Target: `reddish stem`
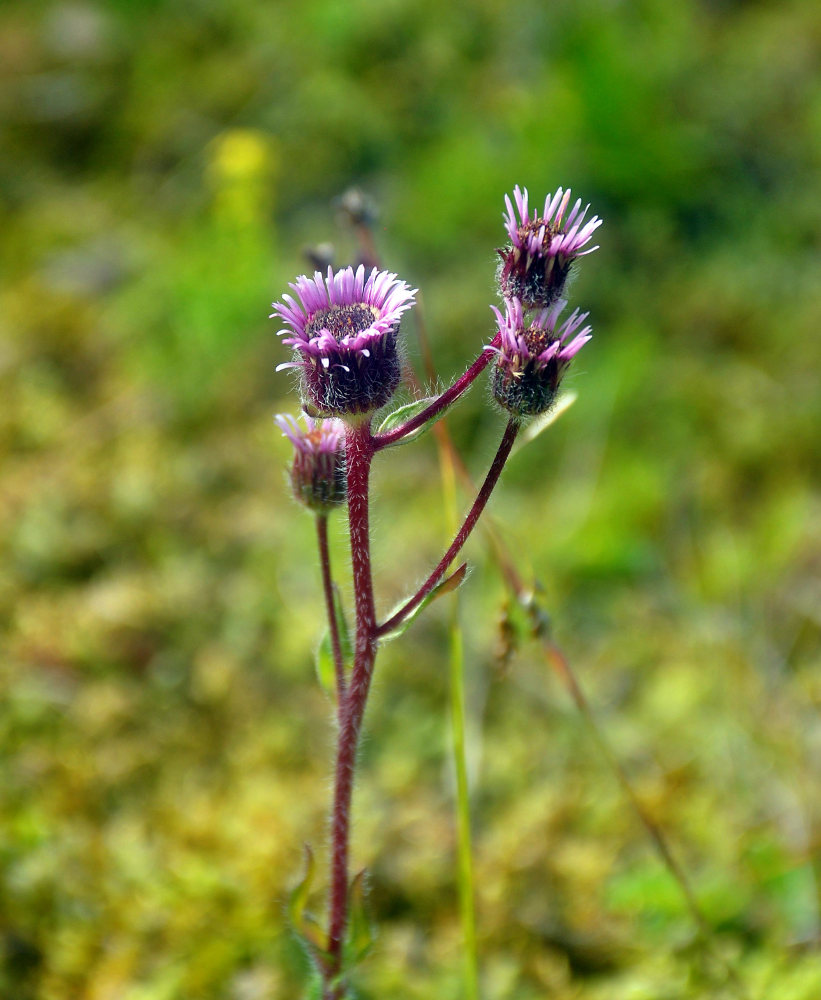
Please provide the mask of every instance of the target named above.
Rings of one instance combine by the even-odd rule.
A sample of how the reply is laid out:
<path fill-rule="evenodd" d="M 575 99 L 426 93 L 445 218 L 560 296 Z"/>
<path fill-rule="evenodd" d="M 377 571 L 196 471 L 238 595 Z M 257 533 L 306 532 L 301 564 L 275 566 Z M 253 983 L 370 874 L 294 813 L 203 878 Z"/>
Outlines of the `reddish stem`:
<path fill-rule="evenodd" d="M 494 348 L 498 347 L 502 336 L 497 333 L 490 345 L 486 347 L 466 371 L 444 392 L 425 409 L 401 426 L 387 433 L 374 435 L 372 439 L 374 452 L 395 443 L 414 431 L 441 413 L 461 396 L 485 368 L 495 353 Z"/>
<path fill-rule="evenodd" d="M 376 654 L 376 622 L 370 560 L 369 529 L 369 471 L 374 452 L 374 444 L 369 423 L 348 427 L 346 438 L 346 469 L 352 566 L 356 611 L 356 640 L 353 670 L 344 700 L 340 702 L 339 727 L 332 820 L 332 849 L 329 927 L 329 951 L 333 959 L 326 978 L 326 1000 L 336 1000 L 344 995 L 344 985 L 332 985 L 342 970 L 343 949 L 348 917 L 348 865 L 350 818 L 355 762 L 361 726 Z"/>
<path fill-rule="evenodd" d="M 463 524 L 443 558 L 416 594 L 396 613 L 376 629 L 376 637 L 387 634 L 400 624 L 431 592 L 442 579 L 449 566 L 466 541 L 483 511 L 508 457 L 518 431 L 519 424 L 511 418 L 506 427 L 501 443 L 483 484 Z"/>
<path fill-rule="evenodd" d="M 318 514 L 316 520 L 323 589 L 330 634 L 336 682 L 338 711 L 341 712 L 346 690 L 346 682 L 344 670 L 344 664 L 339 633 L 339 624 L 336 612 L 336 604 L 331 570 L 328 537 L 327 514 Z"/>

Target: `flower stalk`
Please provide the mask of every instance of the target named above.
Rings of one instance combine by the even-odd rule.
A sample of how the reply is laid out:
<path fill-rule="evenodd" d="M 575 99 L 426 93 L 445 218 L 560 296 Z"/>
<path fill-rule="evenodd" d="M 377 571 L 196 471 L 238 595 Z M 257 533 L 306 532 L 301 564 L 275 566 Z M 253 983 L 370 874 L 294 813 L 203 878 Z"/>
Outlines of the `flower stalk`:
<path fill-rule="evenodd" d="M 431 574 L 415 594 L 393 615 L 379 626 L 376 633 L 377 637 L 390 633 L 415 610 L 418 605 L 429 595 L 443 578 L 448 568 L 467 540 L 482 513 L 497 482 L 509 455 L 519 429 L 519 422 L 512 417 L 508 420 L 503 437 L 487 475 L 465 520 L 447 551 Z"/>

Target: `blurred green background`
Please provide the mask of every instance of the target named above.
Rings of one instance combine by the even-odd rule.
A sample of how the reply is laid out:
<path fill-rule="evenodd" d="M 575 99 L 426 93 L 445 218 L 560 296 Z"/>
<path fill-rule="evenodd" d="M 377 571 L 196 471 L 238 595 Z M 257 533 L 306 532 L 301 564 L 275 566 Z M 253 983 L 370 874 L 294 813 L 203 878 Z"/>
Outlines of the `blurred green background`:
<path fill-rule="evenodd" d="M 430 0 L 70 0 L 7 0 L 0 9 L 0 490 L 1 750 L 0 814 L 0 996 L 15 1000 L 255 1000 L 299 997 L 306 965 L 282 915 L 308 840 L 323 859 L 333 725 L 312 664 L 321 627 L 312 520 L 292 503 L 283 471 L 290 453 L 270 417 L 297 408 L 268 306 L 306 266 L 303 248 L 330 239 L 343 263 L 356 252 L 333 199 L 357 183 L 380 205 L 376 236 L 385 264 L 422 290 L 432 349 L 445 382 L 489 339 L 503 196 L 519 182 L 536 198 L 567 184 L 605 218 L 598 252 L 585 260 L 570 297 L 590 312 L 595 334 L 568 380 L 579 400 L 559 422 L 510 463 L 490 510 L 524 573 L 541 581 L 556 633 L 646 807 L 667 832 L 715 931 L 713 945 L 735 965 L 748 997 L 811 1000 L 821 995 L 821 729 L 820 258 L 821 12 L 815 2 L 524 0 L 444 4 Z M 497 653 L 505 589 L 480 533 L 466 549 L 475 570 L 463 590 L 483 997 L 648 1000 L 737 996 L 700 944 L 682 899 L 566 694 L 532 645 L 501 665 Z M 355 807 L 354 865 L 368 867 L 379 941 L 356 979 L 363 999 L 462 997 L 447 699 L 447 614 L 444 601 L 380 656 Z M 446 535 L 433 437 L 378 460 L 374 533 L 378 604 L 387 611 L 438 558 Z M 482 476 L 504 423 L 477 386 L 449 422 L 470 469 Z M 347 569 L 343 524 L 332 533 L 337 567 Z M 409 358 L 418 360 L 413 315 L 406 322 Z"/>

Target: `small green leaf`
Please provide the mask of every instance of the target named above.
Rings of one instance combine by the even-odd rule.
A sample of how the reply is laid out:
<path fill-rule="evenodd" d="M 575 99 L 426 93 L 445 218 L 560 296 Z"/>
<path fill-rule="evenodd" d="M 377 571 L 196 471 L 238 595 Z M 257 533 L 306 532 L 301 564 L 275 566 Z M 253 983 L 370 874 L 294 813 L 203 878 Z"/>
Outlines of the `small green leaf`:
<path fill-rule="evenodd" d="M 312 850 L 307 844 L 305 848 L 306 862 L 306 870 L 303 878 L 290 895 L 287 909 L 289 921 L 294 931 L 306 946 L 310 954 L 318 964 L 326 967 L 331 958 L 327 950 L 325 936 L 317 921 L 305 911 L 314 877 L 316 865 Z"/>
<path fill-rule="evenodd" d="M 432 404 L 438 397 L 434 396 L 414 401 L 399 407 L 386 416 L 378 428 L 377 433 L 382 434 L 390 433 L 408 422 Z M 432 422 L 428 421 L 412 432 L 394 444 L 404 444 L 419 437 L 430 428 Z"/>
<path fill-rule="evenodd" d="M 345 946 L 345 968 L 349 969 L 361 962 L 372 948 L 375 938 L 373 927 L 367 911 L 364 885 L 365 871 L 361 870 L 354 878 L 349 889 L 349 919 L 347 935 Z"/>
<path fill-rule="evenodd" d="M 526 426 L 519 434 L 512 450 L 511 456 L 515 455 L 530 443 L 567 411 L 577 398 L 577 393 L 570 391 L 560 395 L 551 409 L 536 418 Z"/>
<path fill-rule="evenodd" d="M 304 996 L 304 1000 L 322 1000 L 324 985 L 321 975 L 314 970 L 308 983 L 306 992 Z"/>
<path fill-rule="evenodd" d="M 318 679 L 323 690 L 332 698 L 336 699 L 336 677 L 330 629 L 326 629 L 317 649 L 315 665 Z M 343 664 L 347 669 L 353 658 L 353 646 L 344 610 L 337 586 L 333 584 L 333 591 L 334 607 L 339 635 Z"/>
<path fill-rule="evenodd" d="M 314 876 L 316 864 L 311 848 L 306 843 L 305 848 L 306 869 L 304 877 L 290 894 L 288 905 L 288 919 L 297 930 L 301 924 Z"/>
<path fill-rule="evenodd" d="M 449 576 L 439 583 L 423 601 L 418 605 L 390 631 L 380 636 L 380 642 L 386 642 L 396 639 L 406 631 L 419 614 L 435 600 L 459 588 L 465 581 L 468 571 L 467 563 L 463 563 Z M 405 600 L 395 607 L 385 620 L 389 621 L 408 602 Z"/>
<path fill-rule="evenodd" d="M 317 650 L 315 662 L 317 677 L 324 692 L 331 698 L 336 698 L 335 669 L 330 634 L 330 630 L 326 629 L 321 639 Z"/>
<path fill-rule="evenodd" d="M 468 567 L 466 562 L 460 565 L 451 575 L 447 577 L 436 586 L 424 603 L 429 603 L 433 600 L 456 590 L 463 584 L 467 576 Z"/>

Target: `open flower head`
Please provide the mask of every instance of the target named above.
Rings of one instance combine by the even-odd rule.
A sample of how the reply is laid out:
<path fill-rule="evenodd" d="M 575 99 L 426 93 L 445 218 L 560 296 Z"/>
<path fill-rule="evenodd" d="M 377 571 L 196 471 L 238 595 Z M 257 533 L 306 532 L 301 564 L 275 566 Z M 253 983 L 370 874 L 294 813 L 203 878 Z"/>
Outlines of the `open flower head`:
<path fill-rule="evenodd" d="M 571 191 L 560 188 L 552 195 L 547 195 L 541 215 L 536 208 L 531 214 L 527 189 L 522 190 L 517 186 L 514 190 L 515 207 L 509 196 L 505 196 L 507 212 L 503 215 L 510 243 L 497 251 L 501 260 L 497 276 L 504 299 L 518 298 L 526 308 L 547 308 L 561 297 L 575 259 L 597 250 L 597 246 L 586 248 L 602 220 L 595 216 L 584 222 L 590 205 L 583 209 L 580 198 L 569 211 Z"/>
<path fill-rule="evenodd" d="M 273 304 L 274 315 L 287 325 L 278 333 L 286 335 L 283 342 L 294 349 L 294 361 L 279 365 L 277 370 L 292 367 L 299 369 L 304 402 L 324 416 L 346 417 L 371 413 L 389 401 L 399 383 L 400 361 L 397 346 L 398 329 L 402 314 L 414 304 L 416 291 L 392 273 L 374 268 L 368 275 L 361 264 L 355 271 L 350 267 L 335 272 L 329 267 L 325 278 L 318 270 L 311 279 L 301 275 L 291 286 L 296 296 L 285 294 L 282 302 Z"/>
<path fill-rule="evenodd" d="M 294 447 L 294 459 L 291 471 L 291 482 L 296 499 L 315 512 L 324 514 L 345 502 L 346 494 L 345 463 L 345 424 L 339 419 L 315 420 L 307 416 L 303 417 L 305 429 L 290 415 L 279 414 L 273 419 Z"/>
<path fill-rule="evenodd" d="M 531 316 L 526 314 L 519 299 L 507 301 L 504 315 L 492 305 L 496 315 L 500 340 L 496 361 L 492 370 L 491 383 L 494 397 L 504 408 L 517 417 L 535 416 L 548 410 L 554 401 L 563 376 L 571 361 L 592 335 L 590 326 L 581 327 L 588 314 L 576 311 L 559 327 L 558 318 L 566 303 L 563 299 Z"/>

